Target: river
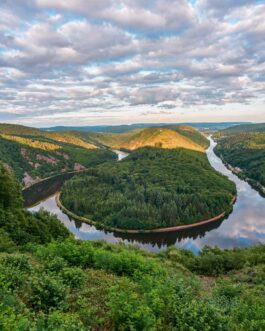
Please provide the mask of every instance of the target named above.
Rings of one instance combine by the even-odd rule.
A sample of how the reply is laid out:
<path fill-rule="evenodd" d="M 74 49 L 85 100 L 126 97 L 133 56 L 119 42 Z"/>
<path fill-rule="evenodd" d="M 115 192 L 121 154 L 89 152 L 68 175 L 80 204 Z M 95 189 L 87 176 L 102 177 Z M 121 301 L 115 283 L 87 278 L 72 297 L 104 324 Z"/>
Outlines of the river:
<path fill-rule="evenodd" d="M 60 188 L 65 180 L 62 176 L 47 182 L 43 182 L 25 191 L 24 194 L 27 206 L 35 203 L 34 207 L 27 208 L 31 211 L 36 211 L 43 208 L 57 215 L 61 222 L 74 234 L 76 238 L 83 240 L 105 240 L 112 243 L 123 242 L 126 244 L 133 244 L 150 251 L 158 251 L 172 245 L 191 250 L 195 253 L 199 252 L 203 246 L 208 245 L 222 248 L 245 247 L 259 243 L 265 243 L 265 199 L 260 196 L 258 192 L 251 188 L 248 183 L 240 179 L 224 166 L 221 160 L 215 154 L 213 150 L 216 144 L 210 137 L 210 146 L 206 152 L 210 163 L 215 169 L 225 175 L 236 184 L 238 196 L 232 213 L 224 220 L 215 222 L 192 229 L 168 233 L 146 234 L 126 234 L 107 232 L 85 223 L 75 221 L 71 219 L 58 208 L 55 201 L 55 194 Z M 117 151 L 119 160 L 127 156 L 124 152 Z"/>

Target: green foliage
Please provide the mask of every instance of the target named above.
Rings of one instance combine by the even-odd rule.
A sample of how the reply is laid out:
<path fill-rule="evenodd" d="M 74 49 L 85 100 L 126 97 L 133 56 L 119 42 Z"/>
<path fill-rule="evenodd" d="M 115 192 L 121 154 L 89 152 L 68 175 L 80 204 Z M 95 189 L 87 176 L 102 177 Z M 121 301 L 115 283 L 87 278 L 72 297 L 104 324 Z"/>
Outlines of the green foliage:
<path fill-rule="evenodd" d="M 124 160 L 116 164 L 106 164 L 90 170 L 85 174 L 75 177 L 65 183 L 62 190 L 61 199 L 65 207 L 78 215 L 86 217 L 95 221 L 102 225 L 126 229 L 148 229 L 193 223 L 213 217 L 231 209 L 230 203 L 235 191 L 235 185 L 211 167 L 206 157 L 203 153 L 181 149 L 174 149 L 170 150 L 146 147 L 133 152 Z"/>
<path fill-rule="evenodd" d="M 183 331 L 190 330 L 199 331 L 203 330 L 226 331 L 230 331 L 227 318 L 218 307 L 211 303 L 206 300 L 199 301 L 195 299 L 191 299 L 190 301 L 183 300 L 182 297 L 177 306 L 175 313 L 174 330 Z"/>
<path fill-rule="evenodd" d="M 175 253 L 176 249 L 174 248 L 169 249 L 166 253 L 167 258 L 171 260 L 176 261 L 182 264 L 192 271 L 200 275 L 215 276 L 227 274 L 234 270 L 239 270 L 246 266 L 254 266 L 265 263 L 265 245 L 258 245 L 253 247 L 242 249 L 222 250 L 216 247 L 212 248 L 205 245 L 198 256 L 195 256 L 189 252 L 183 250 L 179 250 Z M 253 270 L 252 273 L 253 276 Z"/>
<path fill-rule="evenodd" d="M 46 315 L 40 317 L 37 322 L 37 329 L 39 330 L 54 331 L 86 331 L 91 329 L 87 327 L 85 328 L 83 324 L 80 320 L 79 314 L 66 312 L 66 313 L 59 311 L 52 311 L 48 316 Z"/>
<path fill-rule="evenodd" d="M 167 252 L 156 255 L 122 245 L 113 245 L 97 242 L 83 242 L 71 240 L 60 242 L 54 242 L 47 245 L 32 245 L 29 250 L 24 248 L 25 253 L 0 254 L 0 326 L 1 330 L 113 330 L 121 331 L 130 330 L 187 330 L 232 331 L 263 330 L 265 319 L 264 285 L 262 285 L 262 272 L 264 272 L 265 252 L 264 246 L 222 252 L 209 248 L 196 257 L 187 251 L 170 248 Z M 210 254 L 217 256 L 221 255 L 237 257 L 243 262 L 227 272 L 225 278 L 220 278 L 204 289 L 204 278 L 195 275 L 201 271 L 196 269 L 197 261 Z M 249 278 L 250 266 L 256 275 L 250 274 L 256 279 L 255 283 Z M 179 261 L 186 261 L 188 268 L 180 267 Z"/>
<path fill-rule="evenodd" d="M 22 245 L 30 242 L 41 243 L 45 243 L 53 240 L 54 239 L 62 239 L 69 236 L 68 230 L 60 223 L 56 217 L 43 210 L 42 210 L 37 213 L 33 214 L 26 211 L 22 208 L 23 203 L 21 193 L 20 186 L 15 179 L 0 162 L 0 180 L 1 184 L 0 189 L 0 236 L 3 240 L 0 245 L 4 250 L 8 251 L 12 250 L 12 246 L 17 245 Z"/>
<path fill-rule="evenodd" d="M 264 132 L 265 130 L 265 123 L 259 123 L 257 124 L 242 124 L 229 127 L 221 131 L 220 130 L 221 134 L 230 134 L 248 132 Z"/>
<path fill-rule="evenodd" d="M 63 269 L 60 274 L 65 284 L 70 286 L 71 287 L 76 288 L 80 288 L 84 285 L 86 277 L 84 272 L 83 272 L 81 268 L 67 267 Z"/>
<path fill-rule="evenodd" d="M 32 306 L 34 310 L 42 310 L 47 311 L 51 308 L 59 308 L 63 310 L 66 308 L 67 296 L 66 287 L 62 281 L 53 275 L 49 274 L 42 273 L 41 275 L 37 274 L 31 275 L 27 281 L 28 290 L 27 297 L 28 305 Z"/>
<path fill-rule="evenodd" d="M 265 186 L 265 132 L 238 132 L 231 129 L 231 134 L 228 130 L 228 134 L 224 131 L 222 131 L 215 136 L 218 138 L 218 143 L 215 149 L 215 152 L 224 159 L 225 162 L 233 166 L 233 167 L 237 167 L 236 171 L 239 176 L 244 178 L 248 178 L 253 181 L 253 185 L 259 189 L 259 186 L 255 185 L 255 183 L 262 184 L 260 185 Z"/>

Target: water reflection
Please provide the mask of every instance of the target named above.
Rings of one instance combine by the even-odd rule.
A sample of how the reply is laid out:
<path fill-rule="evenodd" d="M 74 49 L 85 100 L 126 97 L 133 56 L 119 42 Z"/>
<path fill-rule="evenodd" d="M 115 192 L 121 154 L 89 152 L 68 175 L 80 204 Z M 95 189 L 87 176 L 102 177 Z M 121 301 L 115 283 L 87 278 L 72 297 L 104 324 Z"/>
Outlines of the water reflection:
<path fill-rule="evenodd" d="M 152 251 L 158 251 L 168 246 L 173 245 L 191 250 L 196 253 L 205 245 L 218 246 L 221 248 L 244 247 L 258 243 L 265 243 L 265 199 L 260 196 L 258 192 L 251 188 L 248 183 L 241 180 L 225 167 L 220 159 L 214 154 L 213 150 L 215 143 L 211 139 L 211 144 L 207 152 L 208 159 L 214 168 L 228 177 L 236 183 L 238 194 L 238 198 L 233 211 L 225 220 L 203 225 L 197 228 L 175 232 L 168 233 L 146 234 L 125 234 L 108 232 L 96 229 L 94 226 L 72 220 L 58 208 L 55 201 L 55 197 L 50 195 L 60 189 L 62 184 L 65 179 L 56 181 L 56 183 L 41 183 L 29 192 L 23 192 L 26 199 L 26 204 L 31 205 L 30 201 L 38 201 L 44 197 L 51 196 L 29 209 L 35 211 L 42 207 L 55 214 L 76 237 L 82 240 L 105 240 L 112 243 L 121 242 L 135 244 L 145 249 Z"/>

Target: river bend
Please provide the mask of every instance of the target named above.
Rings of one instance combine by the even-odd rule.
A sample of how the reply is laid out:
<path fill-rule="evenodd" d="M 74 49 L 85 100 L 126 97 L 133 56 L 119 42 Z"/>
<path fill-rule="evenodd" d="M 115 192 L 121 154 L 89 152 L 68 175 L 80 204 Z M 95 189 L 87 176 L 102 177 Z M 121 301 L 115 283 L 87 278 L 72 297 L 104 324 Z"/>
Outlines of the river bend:
<path fill-rule="evenodd" d="M 260 196 L 248 183 L 240 179 L 224 166 L 220 158 L 216 156 L 213 150 L 216 144 L 210 137 L 210 146 L 206 152 L 210 163 L 215 169 L 225 175 L 236 184 L 238 196 L 232 213 L 224 220 L 215 222 L 192 229 L 168 233 L 146 234 L 129 234 L 115 233 L 99 230 L 94 226 L 76 221 L 72 220 L 57 207 L 55 200 L 55 194 L 60 188 L 65 180 L 60 177 L 47 183 L 43 182 L 35 186 L 25 193 L 26 203 L 31 204 L 34 200 L 35 206 L 28 208 L 31 211 L 36 211 L 42 208 L 52 213 L 56 214 L 60 221 L 74 234 L 76 238 L 83 240 L 104 240 L 111 243 L 123 242 L 126 244 L 134 244 L 151 251 L 158 251 L 172 245 L 191 250 L 195 253 L 199 252 L 204 245 L 217 246 L 221 248 L 245 247 L 259 243 L 265 243 L 265 199 Z M 126 156 L 124 152 L 117 151 L 119 161 Z"/>

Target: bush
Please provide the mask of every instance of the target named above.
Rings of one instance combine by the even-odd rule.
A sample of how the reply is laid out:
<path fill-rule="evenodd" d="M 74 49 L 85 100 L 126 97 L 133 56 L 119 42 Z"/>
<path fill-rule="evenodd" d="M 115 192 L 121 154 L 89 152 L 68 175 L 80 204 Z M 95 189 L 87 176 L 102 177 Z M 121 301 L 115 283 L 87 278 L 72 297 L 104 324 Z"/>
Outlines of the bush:
<path fill-rule="evenodd" d="M 200 331 L 204 330 L 211 331 L 230 331 L 228 324 L 228 320 L 226 316 L 222 312 L 220 309 L 209 302 L 205 300 L 200 300 L 192 299 L 191 301 L 183 302 L 183 300 L 178 301 L 176 307 L 175 306 L 174 330 L 183 331 L 191 330 L 194 331 Z"/>
<path fill-rule="evenodd" d="M 54 331 L 89 331 L 90 329 L 86 327 L 86 329 L 83 324 L 80 320 L 80 318 L 78 314 L 70 313 L 64 313 L 60 311 L 55 311 L 47 315 L 45 315 L 39 318 L 36 324 L 37 324 L 37 330 Z"/>
<path fill-rule="evenodd" d="M 62 269 L 60 273 L 61 274 L 59 274 L 63 281 L 66 285 L 71 287 L 75 289 L 78 289 L 84 286 L 85 282 L 86 276 L 83 270 L 79 268 L 75 267 L 69 268 L 71 267 L 67 267 L 63 269 Z"/>
<path fill-rule="evenodd" d="M 58 308 L 62 309 L 66 308 L 67 304 L 67 288 L 60 279 L 56 278 L 49 274 L 45 274 L 35 274 L 30 277 L 28 281 L 28 285 L 27 294 L 28 303 L 36 310 L 42 310 L 47 311 L 51 308 Z"/>
<path fill-rule="evenodd" d="M 145 330 L 147 331 L 151 330 L 155 330 L 156 319 L 152 311 L 147 304 L 142 300 L 138 294 L 134 284 L 127 279 L 123 279 L 118 285 L 111 287 L 109 295 L 107 305 L 109 309 L 109 316 L 112 321 L 112 330 L 123 331 Z"/>

